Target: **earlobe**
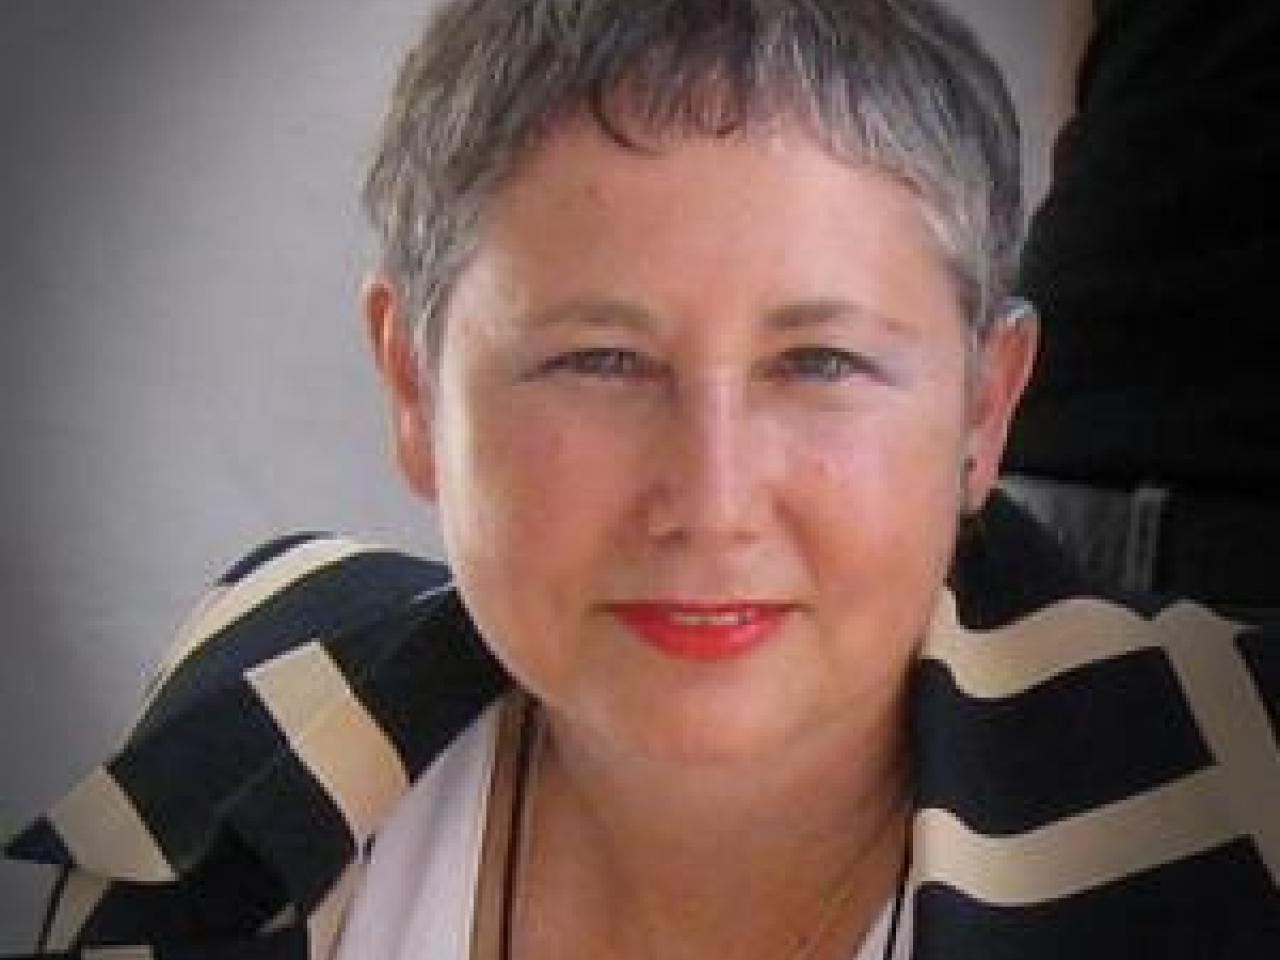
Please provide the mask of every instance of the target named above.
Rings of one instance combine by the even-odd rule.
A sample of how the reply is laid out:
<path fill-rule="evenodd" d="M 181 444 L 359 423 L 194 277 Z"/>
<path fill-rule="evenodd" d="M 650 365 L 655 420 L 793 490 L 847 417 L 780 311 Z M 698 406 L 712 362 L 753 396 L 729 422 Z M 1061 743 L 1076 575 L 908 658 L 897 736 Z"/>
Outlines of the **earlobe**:
<path fill-rule="evenodd" d="M 976 374 L 971 402 L 970 435 L 966 456 L 965 495 L 968 508 L 978 511 L 998 479 L 1000 463 L 1013 415 L 1032 374 L 1039 338 L 1038 318 L 1028 306 L 1007 320 L 999 321 L 984 338 L 976 363 Z"/>
<path fill-rule="evenodd" d="M 377 369 L 387 395 L 391 419 L 391 438 L 401 472 L 413 492 L 433 503 L 437 497 L 431 431 L 431 386 L 425 382 L 400 307 L 395 287 L 382 275 L 374 275 L 367 280 L 362 291 L 362 304 L 367 333 Z"/>

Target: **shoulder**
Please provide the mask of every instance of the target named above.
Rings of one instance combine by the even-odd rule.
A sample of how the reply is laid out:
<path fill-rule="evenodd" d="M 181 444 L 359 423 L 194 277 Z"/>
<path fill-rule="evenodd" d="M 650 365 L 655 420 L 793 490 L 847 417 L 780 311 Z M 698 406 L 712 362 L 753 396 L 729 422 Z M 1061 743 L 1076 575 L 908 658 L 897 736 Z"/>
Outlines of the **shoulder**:
<path fill-rule="evenodd" d="M 55 894 L 44 939 L 46 950 L 70 945 L 227 943 L 226 951 L 208 956 L 240 956 L 249 943 L 264 947 L 263 910 L 295 919 L 266 938 L 304 945 L 342 911 L 347 883 L 367 843 L 409 786 L 506 686 L 505 676 L 483 646 L 442 565 L 393 550 L 341 538 L 311 534 L 282 538 L 254 551 L 224 574 L 189 617 L 149 692 L 141 718 L 117 753 L 99 766 L 6 848 L 9 857 L 61 865 L 69 878 Z M 97 892 L 87 913 L 78 892 L 88 886 Z"/>
<path fill-rule="evenodd" d="M 247 553 L 220 576 L 187 616 L 149 685 L 143 715 L 135 729 L 144 730 L 192 704 L 255 667 L 318 638 L 333 637 L 409 616 L 415 605 L 448 591 L 450 576 L 446 565 L 381 545 L 329 534 L 300 533 L 276 538 Z"/>
<path fill-rule="evenodd" d="M 940 941 L 975 923 L 1001 935 L 1016 955 L 1126 956 L 1124 945 L 1144 944 L 1143 955 L 1198 957 L 1196 944 L 1231 944 L 1231 956 L 1272 956 L 1279 933 L 1275 914 L 1280 841 L 1274 813 L 1280 802 L 1280 641 L 1275 624 L 1245 624 L 1192 603 L 1151 601 L 1132 605 L 1078 593 L 1027 609 L 989 629 L 969 630 L 956 623 L 954 607 L 944 605 L 922 654 L 914 715 L 919 804 L 916 832 L 923 888 L 920 910 Z"/>

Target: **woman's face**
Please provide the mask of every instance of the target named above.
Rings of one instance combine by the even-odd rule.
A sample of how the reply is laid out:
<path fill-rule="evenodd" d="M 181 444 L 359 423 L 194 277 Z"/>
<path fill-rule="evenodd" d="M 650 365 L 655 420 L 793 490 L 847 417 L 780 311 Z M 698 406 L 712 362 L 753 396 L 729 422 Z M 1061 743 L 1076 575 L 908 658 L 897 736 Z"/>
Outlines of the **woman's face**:
<path fill-rule="evenodd" d="M 447 552 L 466 603 L 495 652 L 559 721 L 616 750 L 683 759 L 742 758 L 768 751 L 892 703 L 944 579 L 963 502 L 985 494 L 1021 376 L 1016 349 L 973 358 L 953 287 L 909 190 L 884 175 L 840 164 L 798 132 L 757 139 L 677 139 L 654 153 L 625 151 L 585 122 L 554 134 L 493 202 L 480 249 L 452 299 L 438 365 L 422 371 L 420 388 L 392 379 L 401 456 L 418 489 L 437 501 Z"/>

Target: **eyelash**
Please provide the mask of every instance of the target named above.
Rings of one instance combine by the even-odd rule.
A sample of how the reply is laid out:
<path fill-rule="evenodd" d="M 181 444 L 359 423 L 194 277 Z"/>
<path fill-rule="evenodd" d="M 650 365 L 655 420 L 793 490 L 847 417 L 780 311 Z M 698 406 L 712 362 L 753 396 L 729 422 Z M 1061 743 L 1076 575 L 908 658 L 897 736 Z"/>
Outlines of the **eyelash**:
<path fill-rule="evenodd" d="M 868 375 L 879 379 L 880 372 L 876 365 L 865 356 L 843 349 L 825 346 L 803 346 L 787 350 L 778 358 L 769 364 L 770 376 L 786 379 L 797 379 L 815 381 L 821 383 L 838 383 L 856 376 Z"/>
<path fill-rule="evenodd" d="M 629 349 L 601 347 L 578 350 L 553 357 L 542 366 L 542 373 L 568 373 L 604 379 L 654 379 L 659 373 L 658 365 L 641 354 Z"/>
<path fill-rule="evenodd" d="M 881 373 L 875 364 L 863 355 L 835 347 L 804 346 L 790 349 L 765 365 L 765 372 L 770 379 L 807 381 L 819 383 L 836 384 L 858 376 L 880 377 Z M 632 349 L 603 347 L 576 350 L 553 357 L 541 366 L 541 372 L 545 374 L 565 373 L 608 380 L 656 380 L 664 372 L 661 364 Z"/>

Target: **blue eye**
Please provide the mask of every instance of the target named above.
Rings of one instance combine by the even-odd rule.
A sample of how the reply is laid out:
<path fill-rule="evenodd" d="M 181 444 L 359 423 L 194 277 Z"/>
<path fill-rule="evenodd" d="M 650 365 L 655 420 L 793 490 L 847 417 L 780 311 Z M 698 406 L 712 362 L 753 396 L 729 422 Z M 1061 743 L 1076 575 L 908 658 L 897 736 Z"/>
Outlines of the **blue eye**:
<path fill-rule="evenodd" d="M 840 348 L 812 346 L 804 346 L 788 350 L 770 364 L 772 375 L 785 379 L 795 379 L 828 383 L 837 383 L 856 376 L 870 375 L 877 376 L 879 372 L 875 364 L 864 356 Z"/>
<path fill-rule="evenodd" d="M 607 379 L 652 379 L 660 373 L 658 365 L 648 358 L 633 350 L 620 348 L 590 348 L 570 352 L 553 357 L 542 366 L 545 373 L 568 373 Z"/>

